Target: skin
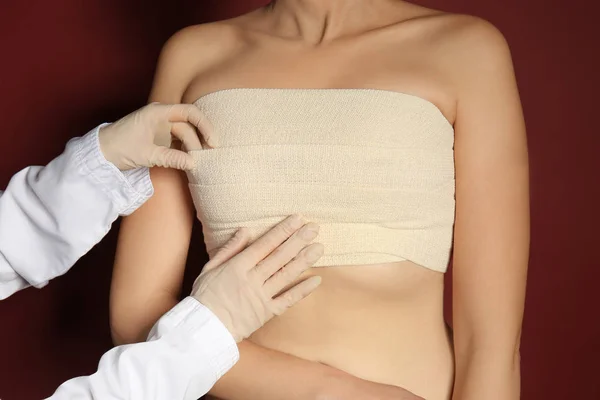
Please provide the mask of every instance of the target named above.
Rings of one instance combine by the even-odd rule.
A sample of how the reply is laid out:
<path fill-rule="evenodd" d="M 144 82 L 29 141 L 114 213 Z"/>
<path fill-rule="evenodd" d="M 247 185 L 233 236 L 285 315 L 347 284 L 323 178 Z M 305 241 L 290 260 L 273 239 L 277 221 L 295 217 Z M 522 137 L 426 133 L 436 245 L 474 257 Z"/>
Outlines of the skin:
<path fill-rule="evenodd" d="M 525 128 L 509 50 L 503 36 L 488 22 L 469 16 L 442 13 L 398 0 L 281 0 L 274 5 L 231 20 L 185 28 L 170 39 L 161 54 L 150 101 L 191 103 L 205 94 L 228 88 L 370 88 L 390 90 L 418 96 L 436 105 L 455 129 L 456 202 L 453 273 L 453 337 L 449 336 L 443 320 L 443 275 L 407 261 L 392 264 L 315 269 L 309 273 L 323 276 L 321 287 L 310 297 L 272 321 L 240 345 L 241 361 L 214 386 L 213 395 L 232 400 L 335 398 L 386 398 L 372 385 L 371 397 L 366 396 L 368 380 L 405 388 L 426 399 L 518 399 L 520 390 L 519 345 L 524 302 L 529 240 L 528 166 Z M 184 174 L 172 170 L 152 169 L 156 195 L 121 225 L 111 296 L 111 326 L 116 343 L 142 341 L 153 323 L 177 302 L 188 249 L 194 212 Z"/>

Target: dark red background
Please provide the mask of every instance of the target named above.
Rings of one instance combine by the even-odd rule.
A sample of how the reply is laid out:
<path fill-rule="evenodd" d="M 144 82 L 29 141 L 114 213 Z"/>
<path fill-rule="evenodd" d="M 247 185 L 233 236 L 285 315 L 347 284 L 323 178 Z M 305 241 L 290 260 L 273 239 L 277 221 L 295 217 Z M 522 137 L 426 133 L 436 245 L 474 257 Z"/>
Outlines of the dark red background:
<path fill-rule="evenodd" d="M 599 399 L 600 320 L 598 286 L 600 267 L 597 256 L 599 188 L 599 63 L 600 36 L 594 10 L 584 0 L 553 2 L 537 0 L 428 0 L 421 3 L 455 12 L 475 14 L 490 20 L 504 32 L 512 48 L 528 127 L 532 178 L 532 248 L 526 313 L 522 345 L 523 399 Z M 44 164 L 60 153 L 68 138 L 83 134 L 102 121 L 113 120 L 146 103 L 156 60 L 161 45 L 172 33 L 186 25 L 229 17 L 265 2 L 261 1 L 171 1 L 75 0 L 35 1 L 3 0 L 0 5 L 0 187 L 4 187 L 13 173 L 30 164 Z M 92 373 L 101 354 L 111 347 L 108 322 L 108 294 L 116 234 L 116 230 L 79 262 L 73 271 L 41 291 L 29 289 L 0 303 L 0 399 L 37 399 L 49 395 L 63 381 L 73 376 Z M 200 267 L 203 255 L 192 254 L 190 263 Z"/>

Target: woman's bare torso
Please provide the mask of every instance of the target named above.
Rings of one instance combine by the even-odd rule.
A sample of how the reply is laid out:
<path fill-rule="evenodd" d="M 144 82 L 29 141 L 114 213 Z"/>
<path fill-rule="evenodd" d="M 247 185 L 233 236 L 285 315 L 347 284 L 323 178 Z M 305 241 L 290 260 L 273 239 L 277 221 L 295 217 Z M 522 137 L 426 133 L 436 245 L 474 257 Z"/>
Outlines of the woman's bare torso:
<path fill-rule="evenodd" d="M 453 378 L 453 359 L 451 341 L 443 317 L 443 275 L 407 261 L 392 264 L 355 266 L 336 266 L 314 269 L 309 273 L 323 276 L 322 286 L 306 300 L 270 322 L 249 339 L 259 345 L 330 365 L 365 379 L 404 387 L 430 400 L 449 399 Z M 281 37 L 271 32 L 273 24 L 268 13 L 261 11 L 203 28 L 222 35 L 223 46 L 206 56 L 211 58 L 210 67 L 200 69 L 185 92 L 183 101 L 189 103 L 208 93 L 229 88 L 371 88 L 397 91 L 421 97 L 435 104 L 450 122 L 454 121 L 455 105 L 450 83 L 444 71 L 445 46 L 440 45 L 445 28 L 452 24 L 452 18 L 433 11 L 399 2 L 401 6 L 381 11 L 380 22 L 371 29 L 317 45 L 312 45 L 297 39 Z M 205 35 L 201 32 L 198 36 L 200 41 Z M 199 54 L 189 57 L 203 57 Z"/>
<path fill-rule="evenodd" d="M 381 265 L 330 267 L 314 269 L 310 273 L 322 276 L 322 285 L 316 292 L 281 316 L 271 321 L 251 337 L 252 341 L 260 345 L 307 359 L 327 364 L 364 379 L 404 387 L 428 399 L 448 399 L 453 379 L 453 359 L 450 339 L 443 317 L 443 275 L 423 268 L 410 262 L 401 262 Z"/>

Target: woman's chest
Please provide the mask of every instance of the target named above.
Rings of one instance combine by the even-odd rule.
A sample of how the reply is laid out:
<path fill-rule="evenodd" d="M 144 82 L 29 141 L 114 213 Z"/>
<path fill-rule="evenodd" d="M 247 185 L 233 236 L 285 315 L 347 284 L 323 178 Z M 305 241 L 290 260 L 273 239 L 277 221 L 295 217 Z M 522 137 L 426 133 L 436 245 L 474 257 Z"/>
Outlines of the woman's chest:
<path fill-rule="evenodd" d="M 184 98 L 185 102 L 193 102 L 205 94 L 228 88 L 369 88 L 408 93 L 425 99 L 436 105 L 449 120 L 453 120 L 455 113 L 455 100 L 448 81 L 435 59 L 424 50 L 375 42 L 371 43 L 307 51 L 265 46 L 247 49 L 224 61 L 209 70 L 198 74 L 188 85 Z"/>

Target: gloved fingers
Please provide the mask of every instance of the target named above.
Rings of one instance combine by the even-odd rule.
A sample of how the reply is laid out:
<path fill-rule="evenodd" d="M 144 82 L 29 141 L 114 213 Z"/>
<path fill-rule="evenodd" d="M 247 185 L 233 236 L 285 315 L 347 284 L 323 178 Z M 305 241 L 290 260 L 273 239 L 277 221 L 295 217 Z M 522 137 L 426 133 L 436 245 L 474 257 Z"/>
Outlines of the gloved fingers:
<path fill-rule="evenodd" d="M 158 119 L 158 121 L 154 123 L 154 129 L 149 130 L 149 132 L 154 134 L 154 137 L 152 139 L 154 145 L 159 146 L 170 148 L 173 144 L 173 140 L 172 128 L 173 124 L 167 121 L 168 120 Z"/>
<path fill-rule="evenodd" d="M 265 295 L 271 298 L 275 296 L 283 291 L 301 276 L 301 274 L 310 269 L 323 254 L 324 250 L 323 245 L 319 243 L 314 243 L 308 246 L 307 246 L 290 262 L 286 266 L 279 270 L 265 282 L 263 288 Z"/>
<path fill-rule="evenodd" d="M 204 267 L 203 271 L 207 271 L 215 268 L 223 264 L 242 251 L 248 245 L 250 237 L 249 232 L 247 228 L 239 228 L 236 232 L 223 246 L 219 248 L 215 254 L 211 259 Z"/>
<path fill-rule="evenodd" d="M 298 256 L 301 261 L 307 258 L 306 254 L 301 252 L 309 243 L 317 237 L 319 228 L 318 224 L 312 223 L 308 223 L 296 232 L 282 244 L 273 251 L 257 265 L 256 272 L 261 280 L 265 282 L 280 270 L 285 265 Z"/>
<path fill-rule="evenodd" d="M 199 108 L 190 104 L 175 104 L 168 106 L 167 117 L 170 122 L 190 123 L 198 129 L 208 147 L 215 147 L 214 138 L 212 134 L 212 126 L 208 120 Z"/>
<path fill-rule="evenodd" d="M 260 237 L 250 246 L 245 249 L 242 253 L 247 260 L 248 264 L 248 269 L 252 269 L 283 243 L 299 229 L 305 224 L 304 219 L 298 215 L 293 215 L 288 217 Z"/>
<path fill-rule="evenodd" d="M 322 280 L 320 276 L 313 276 L 299 283 L 276 298 L 271 301 L 270 308 L 275 315 L 280 315 L 288 309 L 312 293 L 320 284 Z"/>
<path fill-rule="evenodd" d="M 198 136 L 197 132 L 194 127 L 190 124 L 186 122 L 174 122 L 171 128 L 171 134 L 183 143 L 183 150 L 187 151 L 198 150 L 202 150 L 202 145 Z"/>
<path fill-rule="evenodd" d="M 156 146 L 153 150 L 147 166 L 150 167 L 157 166 L 167 168 L 172 168 L 182 170 L 188 170 L 194 168 L 194 160 L 191 155 L 183 151 L 160 146 Z"/>

